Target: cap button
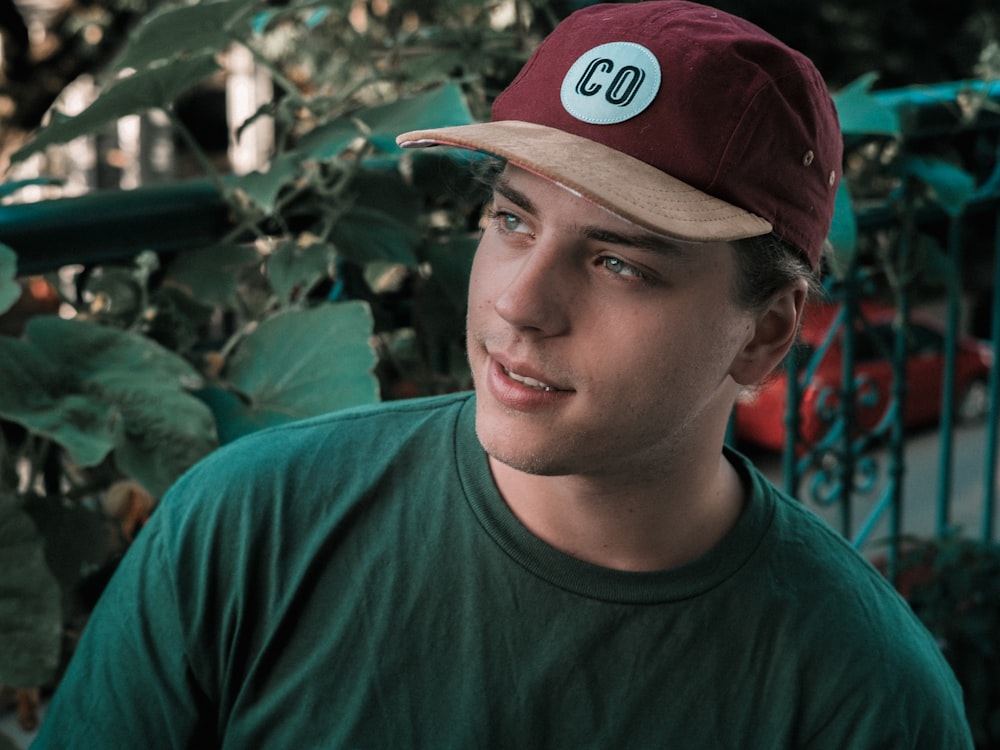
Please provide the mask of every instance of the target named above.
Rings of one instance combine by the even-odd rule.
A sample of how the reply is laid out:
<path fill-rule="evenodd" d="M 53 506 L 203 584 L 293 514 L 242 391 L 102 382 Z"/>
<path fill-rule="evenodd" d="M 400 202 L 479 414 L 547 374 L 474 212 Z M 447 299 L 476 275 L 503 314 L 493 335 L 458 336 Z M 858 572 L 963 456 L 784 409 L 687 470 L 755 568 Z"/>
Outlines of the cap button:
<path fill-rule="evenodd" d="M 812 164 L 814 160 L 815 156 L 814 152 L 812 150 L 808 150 L 804 155 L 802 159 L 803 166 L 808 166 Z"/>

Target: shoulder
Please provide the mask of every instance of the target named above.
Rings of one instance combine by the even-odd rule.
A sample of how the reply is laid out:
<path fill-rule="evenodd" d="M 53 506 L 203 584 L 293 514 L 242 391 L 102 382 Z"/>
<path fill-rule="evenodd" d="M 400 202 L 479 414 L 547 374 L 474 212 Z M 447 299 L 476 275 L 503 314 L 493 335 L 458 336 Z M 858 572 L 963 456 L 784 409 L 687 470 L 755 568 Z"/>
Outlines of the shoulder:
<path fill-rule="evenodd" d="M 459 393 L 442 396 L 393 401 L 342 410 L 254 432 L 220 449 L 206 460 L 206 464 L 225 463 L 235 458 L 264 454 L 285 459 L 293 457 L 306 445 L 328 447 L 357 445 L 359 441 L 370 440 L 392 441 L 437 427 L 443 429 L 453 425 L 464 404 L 472 398 L 471 393 Z"/>
<path fill-rule="evenodd" d="M 245 477 L 248 471 L 256 477 L 316 463 L 318 457 L 335 462 L 341 457 L 364 453 L 366 465 L 378 460 L 379 456 L 391 453 L 410 441 L 450 435 L 462 409 L 471 396 L 467 392 L 444 396 L 389 402 L 339 411 L 254 432 L 218 449 L 196 465 L 179 480 L 174 490 L 218 477 L 223 480 Z M 341 469 L 350 469 L 351 465 L 339 463 Z M 378 445 L 379 451 L 371 452 L 372 445 Z"/>
<path fill-rule="evenodd" d="M 429 398 L 398 401 L 340 411 L 255 432 L 218 449 L 187 471 L 169 490 L 154 513 L 149 526 L 171 537 L 191 538 L 192 534 L 265 534 L 280 521 L 307 524 L 319 513 L 349 512 L 347 506 L 390 472 L 426 470 L 423 465 L 446 460 L 448 451 L 454 452 L 456 426 L 470 395 L 465 393 Z"/>
<path fill-rule="evenodd" d="M 771 522 L 752 563 L 740 574 L 744 582 L 768 602 L 757 626 L 759 638 L 775 655 L 794 664 L 784 678 L 800 684 L 812 699 L 803 709 L 806 725 L 837 735 L 825 722 L 823 713 L 834 705 L 843 725 L 840 729 L 865 734 L 871 738 L 910 738 L 905 747 L 930 746 L 941 739 L 940 747 L 964 747 L 965 723 L 961 689 L 936 640 L 888 580 L 840 534 L 801 503 L 776 488 L 751 466 L 753 501 L 771 505 Z M 817 741 L 817 747 L 836 747 Z"/>

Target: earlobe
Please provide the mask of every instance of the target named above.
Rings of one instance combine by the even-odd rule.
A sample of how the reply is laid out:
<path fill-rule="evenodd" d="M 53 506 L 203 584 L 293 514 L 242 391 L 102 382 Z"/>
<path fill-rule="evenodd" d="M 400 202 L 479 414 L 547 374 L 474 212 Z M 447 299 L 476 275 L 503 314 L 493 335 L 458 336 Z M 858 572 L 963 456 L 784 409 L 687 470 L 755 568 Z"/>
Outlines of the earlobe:
<path fill-rule="evenodd" d="M 733 363 L 730 374 L 737 383 L 743 386 L 755 385 L 766 377 L 782 360 L 794 343 L 800 324 L 808 292 L 808 284 L 803 278 L 789 284 L 774 295 L 768 305 L 755 319 L 753 333 Z"/>

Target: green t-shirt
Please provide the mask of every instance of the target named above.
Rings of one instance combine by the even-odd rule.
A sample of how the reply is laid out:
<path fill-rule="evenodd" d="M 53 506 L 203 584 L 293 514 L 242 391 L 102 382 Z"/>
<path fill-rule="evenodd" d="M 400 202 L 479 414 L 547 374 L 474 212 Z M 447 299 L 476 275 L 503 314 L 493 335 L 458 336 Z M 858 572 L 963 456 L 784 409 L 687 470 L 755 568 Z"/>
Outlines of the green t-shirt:
<path fill-rule="evenodd" d="M 539 748 L 790 748 L 970 748 L 959 688 L 933 640 L 887 582 L 833 530 L 773 487 L 738 455 L 731 455 L 752 493 L 738 524 L 711 552 L 678 569 L 646 573 L 611 571 L 559 553 L 522 528 L 498 494 L 474 431 L 474 396 L 463 394 L 343 412 L 258 433 L 218 451 L 178 481 L 134 544 L 95 611 L 42 725 L 37 748 L 173 747 L 402 749 Z"/>

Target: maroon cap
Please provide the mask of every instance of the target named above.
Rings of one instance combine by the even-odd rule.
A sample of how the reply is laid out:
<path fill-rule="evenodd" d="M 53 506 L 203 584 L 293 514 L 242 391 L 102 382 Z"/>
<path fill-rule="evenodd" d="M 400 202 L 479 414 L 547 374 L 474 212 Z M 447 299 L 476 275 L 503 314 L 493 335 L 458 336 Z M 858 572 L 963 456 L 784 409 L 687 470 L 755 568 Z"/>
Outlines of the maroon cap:
<path fill-rule="evenodd" d="M 732 240 L 773 232 L 802 251 L 815 268 L 833 216 L 834 199 L 841 171 L 842 143 L 836 112 L 823 79 L 810 60 L 747 21 L 718 10 L 682 0 L 651 0 L 639 3 L 594 5 L 572 14 L 545 39 L 509 87 L 494 101 L 492 122 L 408 133 L 396 139 L 401 146 L 451 145 L 491 153 L 560 184 L 616 214 L 656 233 L 691 241 Z"/>

